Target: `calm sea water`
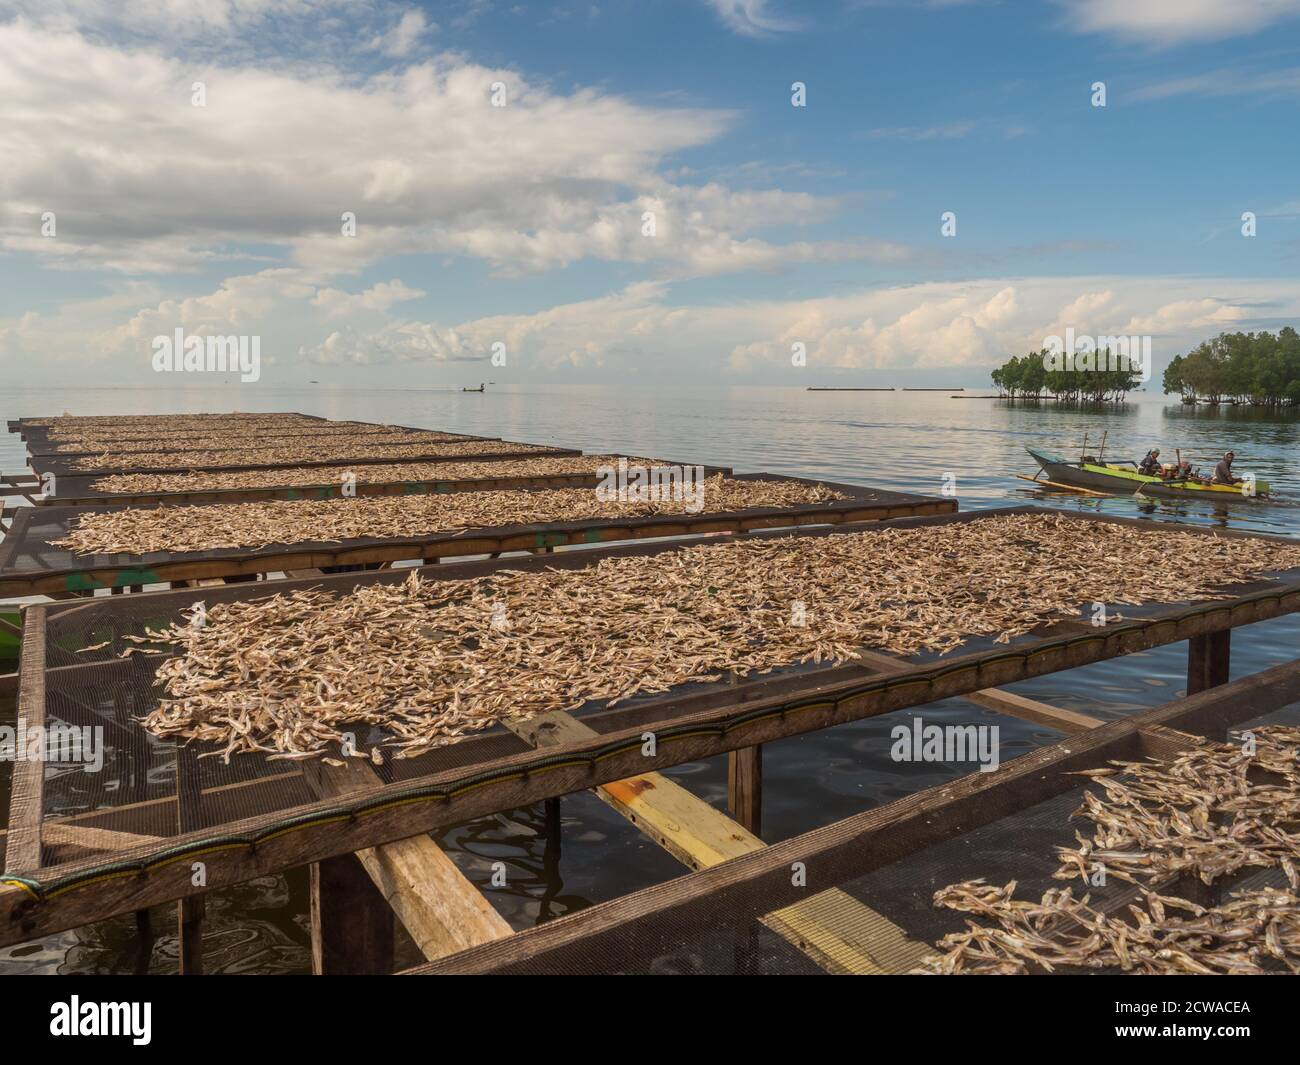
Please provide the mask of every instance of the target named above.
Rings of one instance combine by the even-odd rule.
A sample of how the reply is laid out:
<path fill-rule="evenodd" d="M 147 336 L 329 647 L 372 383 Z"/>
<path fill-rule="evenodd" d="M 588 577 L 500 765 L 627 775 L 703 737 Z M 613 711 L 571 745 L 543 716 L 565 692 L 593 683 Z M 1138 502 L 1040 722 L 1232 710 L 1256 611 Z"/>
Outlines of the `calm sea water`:
<path fill-rule="evenodd" d="M 1300 537 L 1300 417 L 1245 409 L 1189 410 L 1155 396 L 1140 395 L 1124 406 L 1090 411 L 1019 405 L 940 393 L 816 393 L 782 388 L 713 388 L 688 391 L 603 387 L 520 386 L 486 392 L 345 390 L 317 387 L 288 390 L 21 390 L 0 396 L 0 417 L 228 410 L 281 410 L 443 429 L 597 450 L 626 452 L 937 494 L 951 474 L 963 511 L 1024 502 L 1162 521 L 1184 521 Z M 680 875 L 679 865 L 598 800 L 586 794 L 565 798 L 561 860 L 547 861 L 540 810 L 528 809 L 484 819 L 436 837 L 516 929 Z M 901 766 L 888 760 L 888 734 L 896 716 L 853 724 L 770 745 L 765 749 L 763 837 L 770 842 L 829 823 L 958 775 L 942 765 Z M 1229 447 L 1237 452 L 1237 468 L 1272 482 L 1278 502 L 1137 501 L 1131 498 L 1083 498 L 1043 492 L 1014 477 L 1036 469 L 1023 447 L 1037 443 L 1077 453 L 1086 434 L 1093 454 L 1106 433 L 1106 456 L 1135 459 L 1153 445 L 1209 466 Z M 310 970 L 305 872 L 262 879 L 210 896 L 204 960 L 209 971 L 271 973 Z M 154 912 L 155 941 L 141 945 L 132 918 L 109 921 L 0 952 L 0 972 L 175 972 L 174 907 Z M 1176 698 L 1185 681 L 1185 644 L 1016 684 L 1021 693 L 1108 719 Z M 1300 618 L 1256 625 L 1232 647 L 1234 677 L 1295 658 L 1300 642 Z M 1000 725 L 1003 760 L 1060 738 L 1055 732 L 953 700 L 921 711 L 928 721 L 987 719 Z M 669 774 L 718 807 L 725 808 L 725 759 L 680 766 Z M 0 436 L 0 470 L 21 470 L 25 453 L 17 436 Z M 509 887 L 490 889 L 491 865 L 506 864 Z M 401 965 L 420 961 L 411 943 L 402 944 Z M 13 704 L 0 708 L 12 720 Z"/>

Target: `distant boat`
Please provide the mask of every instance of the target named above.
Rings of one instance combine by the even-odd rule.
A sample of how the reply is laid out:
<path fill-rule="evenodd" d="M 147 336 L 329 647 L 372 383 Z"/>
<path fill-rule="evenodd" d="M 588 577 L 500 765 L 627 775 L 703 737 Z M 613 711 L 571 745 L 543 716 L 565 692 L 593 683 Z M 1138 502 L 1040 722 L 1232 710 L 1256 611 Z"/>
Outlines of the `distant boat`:
<path fill-rule="evenodd" d="M 461 391 L 465 393 L 481 393 L 485 392 L 485 386 L 482 382 L 477 388 L 462 387 Z"/>
<path fill-rule="evenodd" d="M 312 384 L 319 384 L 319 381 L 315 380 L 310 380 L 309 383 Z"/>

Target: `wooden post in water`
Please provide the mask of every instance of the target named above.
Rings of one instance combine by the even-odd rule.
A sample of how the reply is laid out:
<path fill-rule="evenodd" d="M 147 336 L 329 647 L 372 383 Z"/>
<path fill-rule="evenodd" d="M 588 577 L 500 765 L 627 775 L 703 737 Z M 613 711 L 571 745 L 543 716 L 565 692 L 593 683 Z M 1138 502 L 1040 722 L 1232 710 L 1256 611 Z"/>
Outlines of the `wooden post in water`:
<path fill-rule="evenodd" d="M 762 745 L 734 750 L 728 753 L 728 806 L 733 817 L 750 832 L 758 836 L 761 832 L 762 773 Z"/>
<path fill-rule="evenodd" d="M 1231 628 L 1191 638 L 1188 643 L 1187 695 L 1191 695 L 1228 682 L 1230 669 Z"/>
<path fill-rule="evenodd" d="M 178 903 L 178 951 L 179 971 L 181 975 L 202 975 L 202 938 L 206 907 L 205 894 L 183 897 Z M 182 834 L 202 828 L 201 803 L 201 786 L 197 756 L 192 748 L 178 744 L 176 750 L 178 828 Z"/>
<path fill-rule="evenodd" d="M 561 799 L 557 797 L 544 800 L 545 853 L 545 860 L 548 865 L 552 865 L 558 868 L 561 852 L 562 830 Z"/>
<path fill-rule="evenodd" d="M 345 854 L 310 865 L 310 913 L 313 973 L 317 975 L 358 975 L 391 973 L 394 965 L 395 914 L 356 856 Z"/>

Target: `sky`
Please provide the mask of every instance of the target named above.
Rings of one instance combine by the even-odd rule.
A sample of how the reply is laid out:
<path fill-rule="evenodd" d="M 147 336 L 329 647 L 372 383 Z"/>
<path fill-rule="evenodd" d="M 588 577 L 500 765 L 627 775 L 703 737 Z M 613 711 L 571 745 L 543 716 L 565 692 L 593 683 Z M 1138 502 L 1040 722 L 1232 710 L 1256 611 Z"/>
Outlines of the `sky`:
<path fill-rule="evenodd" d="M 990 368 L 1059 335 L 1150 335 L 1157 368 L 1217 332 L 1300 325 L 1300 0 L 805 0 L 598 0 L 594 3 L 398 2 L 379 0 L 0 0 L 0 374 L 17 382 L 156 386 L 155 336 L 258 336 L 265 383 L 415 388 L 492 382 L 987 386 Z"/>

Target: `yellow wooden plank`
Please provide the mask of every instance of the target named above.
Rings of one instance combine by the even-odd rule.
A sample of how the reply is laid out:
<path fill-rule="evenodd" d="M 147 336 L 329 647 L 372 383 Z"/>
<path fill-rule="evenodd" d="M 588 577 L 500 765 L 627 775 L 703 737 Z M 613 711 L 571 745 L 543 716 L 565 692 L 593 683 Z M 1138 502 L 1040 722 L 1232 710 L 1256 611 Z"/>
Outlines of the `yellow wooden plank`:
<path fill-rule="evenodd" d="M 908 972 L 917 966 L 922 958 L 935 952 L 928 944 L 908 939 L 902 930 L 882 915 L 836 887 L 764 916 L 761 921 L 834 975 L 890 975 Z"/>
<path fill-rule="evenodd" d="M 896 963 L 910 970 L 924 954 L 932 952 L 928 946 L 907 940 L 902 931 L 881 915 L 836 888 L 765 917 L 762 922 L 831 973 L 881 973 L 892 970 L 882 966 Z M 764 847 L 764 842 L 739 824 L 660 773 L 649 773 L 594 789 L 598 795 L 668 852 L 693 869 L 704 868 Z M 594 736 L 594 731 L 567 713 L 557 712 L 506 725 L 535 746 L 550 746 Z"/>
<path fill-rule="evenodd" d="M 617 810 L 657 843 L 688 867 L 698 870 L 764 847 L 763 841 L 723 813 L 714 808 L 662 774 L 648 773 L 593 789 L 599 797 Z M 556 712 L 517 722 L 505 722 L 507 727 L 535 746 L 549 746 L 589 738 L 597 733 L 568 713 Z"/>

